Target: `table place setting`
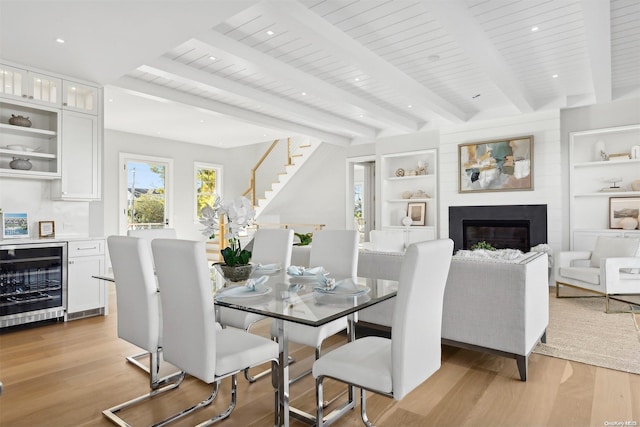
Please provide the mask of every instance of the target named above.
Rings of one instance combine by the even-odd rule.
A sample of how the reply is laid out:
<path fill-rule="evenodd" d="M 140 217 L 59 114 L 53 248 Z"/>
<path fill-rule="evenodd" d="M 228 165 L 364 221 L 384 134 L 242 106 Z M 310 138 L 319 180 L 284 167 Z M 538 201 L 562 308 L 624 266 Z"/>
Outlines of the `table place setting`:
<path fill-rule="evenodd" d="M 271 274 L 276 273 L 280 271 L 281 269 L 281 264 L 277 263 L 274 263 L 270 264 L 257 264 L 254 269 L 254 273 Z"/>
<path fill-rule="evenodd" d="M 298 278 L 309 279 L 319 279 L 330 274 L 321 266 L 307 268 L 302 266 L 296 266 L 292 265 L 287 268 L 287 274 L 292 277 Z"/>
<path fill-rule="evenodd" d="M 332 295 L 355 296 L 369 293 L 371 290 L 367 285 L 358 284 L 355 280 L 350 278 L 336 281 L 334 278 L 324 277 L 320 279 L 320 284 L 314 287 L 314 291 L 319 293 Z"/>
<path fill-rule="evenodd" d="M 264 284 L 269 280 L 267 274 L 256 278 L 249 278 L 244 285 L 236 286 L 222 289 L 216 293 L 216 299 L 227 297 L 232 298 L 244 298 L 255 297 L 268 294 L 273 290 Z"/>

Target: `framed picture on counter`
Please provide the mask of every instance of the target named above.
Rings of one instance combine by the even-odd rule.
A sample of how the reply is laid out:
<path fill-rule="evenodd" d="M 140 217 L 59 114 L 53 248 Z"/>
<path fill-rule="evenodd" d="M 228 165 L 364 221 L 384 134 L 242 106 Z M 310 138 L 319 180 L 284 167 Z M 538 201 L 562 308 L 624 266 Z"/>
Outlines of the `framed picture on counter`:
<path fill-rule="evenodd" d="M 27 213 L 2 213 L 2 239 L 13 238 L 29 238 L 29 225 Z"/>
<path fill-rule="evenodd" d="M 39 237 L 42 238 L 54 238 L 55 236 L 55 225 L 54 221 L 39 221 Z"/>

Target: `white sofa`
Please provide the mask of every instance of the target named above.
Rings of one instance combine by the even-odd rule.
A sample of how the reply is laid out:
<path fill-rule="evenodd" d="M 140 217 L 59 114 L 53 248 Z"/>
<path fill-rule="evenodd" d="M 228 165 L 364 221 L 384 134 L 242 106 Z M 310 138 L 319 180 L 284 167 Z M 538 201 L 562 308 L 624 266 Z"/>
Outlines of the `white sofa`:
<path fill-rule="evenodd" d="M 516 359 L 521 380 L 526 381 L 528 373 L 528 357 L 539 340 L 545 341 L 549 315 L 548 310 L 548 257 L 545 253 L 533 252 L 524 255 L 521 259 L 510 261 L 453 257 L 445 291 L 443 313 L 442 340 L 444 344 L 488 352 Z M 398 277 L 402 256 L 371 253 L 361 253 L 361 262 L 358 269 L 359 274 L 376 277 L 393 280 Z M 394 304 L 393 299 L 362 310 L 358 316 L 360 325 L 390 327 Z"/>

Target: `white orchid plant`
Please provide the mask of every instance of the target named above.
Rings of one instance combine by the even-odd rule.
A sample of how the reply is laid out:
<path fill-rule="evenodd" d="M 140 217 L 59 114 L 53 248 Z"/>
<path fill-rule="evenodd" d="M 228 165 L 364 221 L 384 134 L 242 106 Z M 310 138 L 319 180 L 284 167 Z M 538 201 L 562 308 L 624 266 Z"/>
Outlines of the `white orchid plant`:
<path fill-rule="evenodd" d="M 248 264 L 251 257 L 251 251 L 241 249 L 239 234 L 249 226 L 253 225 L 255 214 L 254 208 L 250 200 L 245 197 L 239 197 L 230 201 L 223 201 L 219 196 L 215 201 L 213 207 L 206 204 L 202 209 L 202 216 L 199 221 L 206 227 L 202 233 L 212 239 L 220 229 L 219 221 L 222 216 L 227 216 L 227 225 L 228 231 L 224 237 L 229 239 L 229 246 L 221 251 L 225 263 L 230 266 L 243 265 Z"/>

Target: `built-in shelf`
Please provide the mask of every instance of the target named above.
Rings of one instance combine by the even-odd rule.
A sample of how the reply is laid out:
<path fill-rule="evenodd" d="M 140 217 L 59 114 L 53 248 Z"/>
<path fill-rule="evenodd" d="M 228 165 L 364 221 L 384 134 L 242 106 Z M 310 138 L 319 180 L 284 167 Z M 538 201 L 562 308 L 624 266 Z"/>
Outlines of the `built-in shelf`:
<path fill-rule="evenodd" d="M 385 230 L 403 230 L 408 233 L 407 238 L 408 243 L 436 239 L 437 235 L 438 216 L 437 195 L 437 149 L 428 149 L 417 151 L 381 155 L 381 205 L 380 220 L 378 228 Z M 409 213 L 416 216 L 415 222 L 421 223 L 421 212 L 424 219 L 424 225 L 403 226 L 402 221 Z M 396 176 L 404 170 L 404 176 Z M 406 198 L 407 195 L 416 195 L 412 198 Z"/>
<path fill-rule="evenodd" d="M 58 156 L 54 155 L 56 154 L 42 153 L 34 151 L 10 150 L 11 149 L 0 148 L 0 154 L 6 154 L 14 156 L 21 158 L 31 158 L 54 159 Z"/>
<path fill-rule="evenodd" d="M 401 203 L 422 202 L 433 202 L 435 201 L 431 198 L 412 198 L 408 199 L 391 199 L 387 200 L 387 202 L 392 203 Z"/>
<path fill-rule="evenodd" d="M 47 138 L 53 137 L 57 135 L 56 131 L 35 128 L 29 127 L 25 127 L 7 124 L 0 123 L 0 129 L 10 132 L 18 134 L 26 134 L 36 136 L 41 136 Z"/>
<path fill-rule="evenodd" d="M 640 179 L 640 159 L 618 157 L 620 160 L 602 160 L 602 155 L 627 154 L 632 157 L 635 146 L 640 146 L 640 124 L 575 132 L 570 133 L 569 159 L 570 195 L 570 208 L 571 250 L 592 250 L 599 235 L 607 235 L 624 233 L 621 229 L 610 229 L 611 223 L 617 221 L 610 211 L 610 198 L 640 197 L 640 191 L 633 191 L 632 182 Z M 620 188 L 616 191 L 607 191 L 613 185 Z"/>

